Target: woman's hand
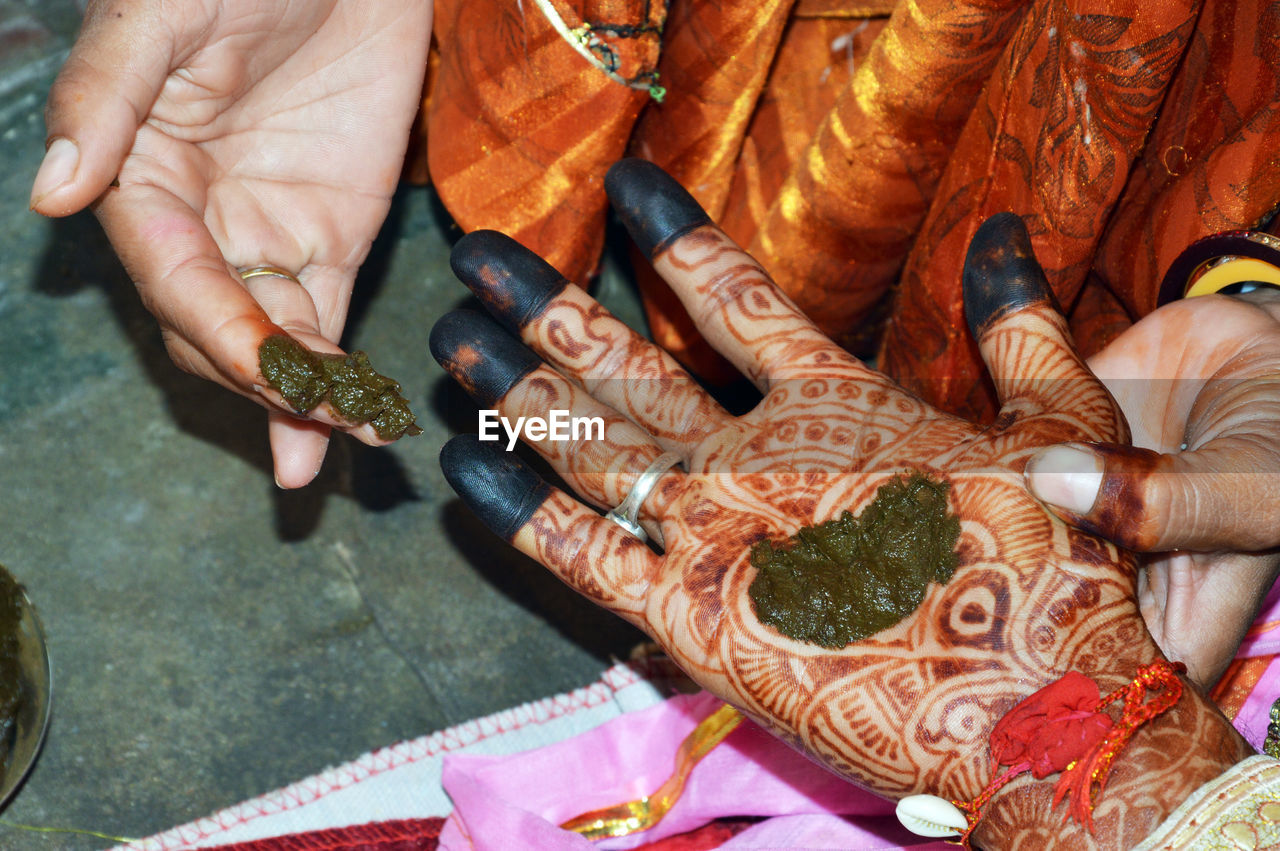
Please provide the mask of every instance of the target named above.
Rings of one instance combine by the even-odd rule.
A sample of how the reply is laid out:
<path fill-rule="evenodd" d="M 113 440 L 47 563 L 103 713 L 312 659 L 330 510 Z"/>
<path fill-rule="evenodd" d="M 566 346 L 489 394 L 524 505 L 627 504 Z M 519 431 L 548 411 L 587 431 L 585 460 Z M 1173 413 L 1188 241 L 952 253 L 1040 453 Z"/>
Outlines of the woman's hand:
<path fill-rule="evenodd" d="M 1055 519 L 1025 488 L 1021 467 L 1037 448 L 1066 440 L 1125 441 L 1127 429 L 1113 401 L 1070 348 L 1020 219 L 999 215 L 978 230 L 965 269 L 967 313 L 1004 405 L 997 425 L 985 429 L 931 409 L 824 338 L 671 179 L 650 164 L 628 160 L 613 168 L 605 184 L 620 215 L 711 342 L 759 386 L 765 398 L 741 418 L 722 411 L 667 355 L 629 330 L 529 252 L 497 233 L 471 234 L 455 247 L 454 269 L 502 323 L 536 354 L 480 314 L 450 313 L 432 331 L 432 353 L 484 406 L 512 420 L 556 410 L 607 421 L 603 439 L 531 442 L 572 489 L 598 507 L 617 506 L 660 452 L 678 452 L 689 472 L 667 471 L 643 505 L 642 521 L 666 541 L 662 556 L 505 452 L 468 436 L 453 439 L 441 453 L 445 476 L 490 527 L 588 597 L 644 629 L 700 684 L 851 779 L 892 797 L 920 791 L 968 801 L 991 779 L 987 739 L 995 722 L 1025 695 L 1075 669 L 1110 691 L 1159 655 L 1137 612 L 1133 556 Z M 923 603 L 896 625 L 835 650 L 790 638 L 758 620 L 747 590 L 755 575 L 748 552 L 761 539 L 779 542 L 803 527 L 863 509 L 887 480 L 914 470 L 949 483 L 950 510 L 960 517 L 959 565 L 948 585 L 929 584 Z M 1247 753 L 1244 744 L 1221 716 L 1189 689 L 1176 707 L 1145 727 L 1124 752 L 1095 814 L 1102 845 L 1133 844 L 1195 787 Z M 983 821 L 988 843 L 1044 847 L 1088 842 L 1087 836 L 1048 811 L 1051 784 L 1018 781 L 1005 788 Z"/>
<path fill-rule="evenodd" d="M 1242 296 L 1208 296 L 1172 302 L 1143 319 L 1088 362 L 1118 401 L 1133 430 L 1133 447 L 1068 445 L 1044 450 L 1027 465 L 1031 489 L 1071 522 L 1127 547 L 1152 553 L 1139 577 L 1138 594 L 1143 617 L 1165 655 L 1187 664 L 1191 679 L 1207 690 L 1221 676 L 1280 570 L 1280 291 L 1263 288 Z"/>
<path fill-rule="evenodd" d="M 159 320 L 168 350 L 176 365 L 258 401 L 271 411 L 269 427 L 278 483 L 290 488 L 310 482 L 323 460 L 330 425 L 345 428 L 366 442 L 379 442 L 369 426 L 352 428 L 322 406 L 307 420 L 298 419 L 258 374 L 257 347 L 263 338 L 282 329 L 316 352 L 337 352 L 355 274 L 387 212 L 420 96 L 431 27 L 430 0 L 274 0 L 179 0 L 96 0 L 90 4 L 80 36 L 51 91 L 47 113 L 49 148 L 32 191 L 32 208 L 49 216 L 66 216 L 97 200 L 95 211 L 151 313 Z M 271 275 L 242 281 L 236 269 L 260 265 L 277 266 L 295 273 L 302 284 Z"/>

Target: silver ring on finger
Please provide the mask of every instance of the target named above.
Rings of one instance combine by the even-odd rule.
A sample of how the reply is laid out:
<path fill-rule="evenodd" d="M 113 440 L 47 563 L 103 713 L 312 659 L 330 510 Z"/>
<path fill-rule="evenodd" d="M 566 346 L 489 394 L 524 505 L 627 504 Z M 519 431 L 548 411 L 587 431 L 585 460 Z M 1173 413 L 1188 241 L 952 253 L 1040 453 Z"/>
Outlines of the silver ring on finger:
<path fill-rule="evenodd" d="M 639 476 L 622 502 L 616 507 L 608 512 L 605 517 L 642 541 L 648 541 L 648 535 L 638 521 L 640 508 L 662 476 L 673 467 L 681 463 L 682 457 L 676 452 L 663 452 Z M 655 542 L 665 549 L 665 544 L 659 531 L 654 538 Z"/>

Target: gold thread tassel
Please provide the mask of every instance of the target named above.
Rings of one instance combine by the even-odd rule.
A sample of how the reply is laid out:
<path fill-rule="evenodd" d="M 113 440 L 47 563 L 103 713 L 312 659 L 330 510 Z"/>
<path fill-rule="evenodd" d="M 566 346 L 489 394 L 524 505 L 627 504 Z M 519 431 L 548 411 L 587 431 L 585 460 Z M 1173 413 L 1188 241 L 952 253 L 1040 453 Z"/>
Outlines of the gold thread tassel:
<path fill-rule="evenodd" d="M 734 730 L 744 718 L 734 707 L 725 704 L 702 721 L 682 742 L 676 754 L 674 773 L 651 795 L 616 805 L 587 812 L 570 819 L 559 826 L 564 829 L 576 832 L 591 840 L 623 836 L 651 828 L 659 823 L 680 797 L 688 777 L 698 762 Z"/>

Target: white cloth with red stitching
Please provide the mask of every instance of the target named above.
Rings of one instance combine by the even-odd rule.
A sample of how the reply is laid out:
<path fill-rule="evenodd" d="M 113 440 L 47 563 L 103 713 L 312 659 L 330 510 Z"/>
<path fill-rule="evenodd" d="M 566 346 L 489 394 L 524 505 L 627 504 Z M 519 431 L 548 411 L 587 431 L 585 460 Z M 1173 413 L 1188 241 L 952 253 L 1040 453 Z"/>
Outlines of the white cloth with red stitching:
<path fill-rule="evenodd" d="M 115 847 L 112 851 L 183 851 L 376 821 L 449 815 L 453 807 L 441 784 L 443 758 L 448 754 L 510 754 L 565 740 L 625 714 L 655 706 L 671 695 L 671 667 L 647 662 L 619 664 L 605 671 L 597 682 L 569 693 L 533 702 L 417 739 L 390 745 L 291 785 L 154 836 Z"/>
<path fill-rule="evenodd" d="M 718 703 L 708 695 L 668 700 L 673 691 L 692 685 L 663 657 L 611 667 L 592 685 L 369 753 L 354 761 L 162 834 L 118 847 L 112 851 L 183 851 L 382 821 L 451 815 L 441 839 L 441 848 L 505 849 L 516 835 L 527 841 L 526 847 L 575 851 L 592 848 L 591 844 L 555 826 L 564 818 L 588 809 L 646 794 L 668 776 L 681 738 Z M 691 829 L 716 816 L 755 815 L 771 817 L 729 841 L 727 847 L 742 849 L 793 847 L 801 835 L 807 848 L 903 848 L 920 842 L 886 821 L 892 807 L 819 770 L 760 731 L 739 729 L 699 765 L 709 782 L 692 782 L 666 819 L 646 835 Z M 1247 736 L 1266 727 L 1261 703 L 1250 718 L 1247 704 L 1235 723 Z M 595 845 L 622 849 L 659 837 L 638 835 Z M 1261 617 L 1268 635 L 1280 627 L 1274 603 Z"/>
<path fill-rule="evenodd" d="M 693 685 L 661 656 L 611 668 L 592 686 L 387 748 L 278 791 L 140 842 L 118 847 L 118 851 L 179 851 L 387 821 L 449 815 L 439 839 L 441 851 L 504 851 L 515 847 L 555 851 L 621 851 L 690 830 L 724 816 L 758 816 L 764 819 L 725 841 L 721 847 L 738 851 L 800 847 L 835 851 L 943 847 L 909 834 L 894 820 L 892 803 L 853 786 L 802 756 L 750 722 L 742 723 L 696 765 L 676 803 L 658 824 L 640 833 L 593 843 L 557 825 L 580 812 L 647 795 L 670 777 L 682 741 L 722 704 L 706 692 L 669 695 Z"/>

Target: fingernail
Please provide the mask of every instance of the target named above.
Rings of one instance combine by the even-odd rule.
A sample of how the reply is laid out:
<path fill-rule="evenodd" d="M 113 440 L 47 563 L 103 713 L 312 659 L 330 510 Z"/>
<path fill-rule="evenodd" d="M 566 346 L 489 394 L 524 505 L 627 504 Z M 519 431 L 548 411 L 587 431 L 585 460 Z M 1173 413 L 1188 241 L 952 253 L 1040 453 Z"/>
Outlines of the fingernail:
<path fill-rule="evenodd" d="M 654 163 L 638 159 L 624 159 L 614 164 L 606 174 L 605 183 L 606 192 L 618 216 L 644 254 L 651 259 L 685 233 L 710 223 L 710 219 L 695 199 L 673 178 Z"/>
<path fill-rule="evenodd" d="M 518 335 L 525 326 L 539 315 L 569 283 L 541 258 L 509 237 L 495 231 L 475 231 L 461 237 L 451 253 L 451 266 L 455 274 L 482 301 L 489 312 L 510 331 Z"/>
<path fill-rule="evenodd" d="M 33 208 L 46 197 L 72 180 L 78 165 L 79 157 L 78 146 L 68 138 L 56 138 L 49 146 L 33 183 L 30 203 Z"/>
<path fill-rule="evenodd" d="M 979 340 L 991 326 L 1007 315 L 1050 298 L 1050 290 L 1042 270 L 1034 255 L 1032 244 L 1023 220 L 1013 213 L 1000 213 L 985 220 L 975 232 L 967 252 L 962 273 L 964 310 L 971 331 Z"/>
<path fill-rule="evenodd" d="M 429 348 L 436 360 L 485 408 L 493 408 L 510 389 L 542 363 L 541 359 L 487 316 L 473 311 L 455 310 L 447 314 L 435 323 L 429 337 Z"/>
<path fill-rule="evenodd" d="M 440 457 L 441 469 L 447 481 L 485 525 L 507 542 L 523 527 L 551 493 L 551 487 L 514 453 L 506 453 L 492 445 L 481 443 L 476 435 L 457 435 L 444 445 Z"/>
<path fill-rule="evenodd" d="M 1085 449 L 1067 445 L 1060 445 L 1043 450 L 1030 459 L 1025 470 L 1026 479 L 1033 494 L 1045 502 L 1080 515 L 1088 514 L 1092 509 L 1102 482 L 1105 467 L 1102 457 Z"/>

